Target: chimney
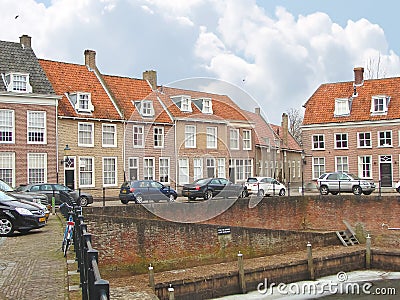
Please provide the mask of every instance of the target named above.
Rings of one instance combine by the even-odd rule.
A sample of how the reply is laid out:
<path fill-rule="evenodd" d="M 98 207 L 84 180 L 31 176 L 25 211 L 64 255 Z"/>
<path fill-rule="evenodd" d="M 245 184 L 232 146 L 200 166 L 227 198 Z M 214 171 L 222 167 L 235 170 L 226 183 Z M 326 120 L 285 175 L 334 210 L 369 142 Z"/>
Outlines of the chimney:
<path fill-rule="evenodd" d="M 152 89 L 155 90 L 157 89 L 157 72 L 153 70 L 148 70 L 143 72 L 143 80 L 147 80 L 149 82 Z"/>
<path fill-rule="evenodd" d="M 261 108 L 257 107 L 255 108 L 255 112 L 257 115 L 261 115 L 260 109 Z"/>
<path fill-rule="evenodd" d="M 283 113 L 282 116 L 282 121 L 281 125 L 282 129 L 282 137 L 284 145 L 288 145 L 288 115 L 285 113 Z"/>
<path fill-rule="evenodd" d="M 24 48 L 31 48 L 31 37 L 27 35 L 22 35 L 20 38 L 20 43 L 23 47 Z"/>
<path fill-rule="evenodd" d="M 364 80 L 363 78 L 364 68 L 362 67 L 357 67 L 355 68 L 354 69 L 354 85 L 358 86 L 362 85 Z"/>
<path fill-rule="evenodd" d="M 84 51 L 85 61 L 85 65 L 89 67 L 90 69 L 95 70 L 96 68 L 96 59 L 95 61 L 96 52 L 93 50 L 86 50 Z"/>

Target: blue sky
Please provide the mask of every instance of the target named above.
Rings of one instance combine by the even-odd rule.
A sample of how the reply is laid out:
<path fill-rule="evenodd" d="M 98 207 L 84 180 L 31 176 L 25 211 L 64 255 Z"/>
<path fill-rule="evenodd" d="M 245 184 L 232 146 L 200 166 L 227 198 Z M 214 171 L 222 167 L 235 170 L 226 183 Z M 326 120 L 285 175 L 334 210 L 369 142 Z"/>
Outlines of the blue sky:
<path fill-rule="evenodd" d="M 397 30 L 400 24 L 398 13 L 400 6 L 397 1 L 383 1 L 306 0 L 302 1 L 210 0 L 84 0 L 54 0 L 50 1 L 28 0 L 1 0 L 0 5 L 0 25 L 4 30 L 0 34 L 0 40 L 17 41 L 23 33 L 32 36 L 32 47 L 39 58 L 83 64 L 84 49 L 95 49 L 98 67 L 103 73 L 141 78 L 143 70 L 156 69 L 159 84 L 170 84 L 228 94 L 243 108 L 251 110 L 258 105 L 271 123 L 279 124 L 282 113 L 291 108 L 303 110 L 302 106 L 320 84 L 328 82 L 348 81 L 353 79 L 353 67 L 360 66 L 374 70 L 380 60 L 380 77 L 400 76 L 400 44 Z M 219 79 L 215 81 L 195 80 L 200 77 Z"/>

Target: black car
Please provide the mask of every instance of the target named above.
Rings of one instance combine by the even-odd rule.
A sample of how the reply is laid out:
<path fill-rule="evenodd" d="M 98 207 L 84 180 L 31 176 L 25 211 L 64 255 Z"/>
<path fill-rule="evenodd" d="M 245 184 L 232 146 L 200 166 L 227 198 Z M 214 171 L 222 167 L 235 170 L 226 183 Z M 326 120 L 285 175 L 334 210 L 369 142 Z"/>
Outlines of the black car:
<path fill-rule="evenodd" d="M 36 193 L 31 192 L 31 193 L 27 192 L 19 191 L 14 190 L 10 185 L 1 179 L 0 180 L 0 190 L 18 199 L 19 200 L 23 200 L 31 202 L 38 203 L 44 205 L 49 209 L 50 207 L 47 196 L 42 193 L 40 193 L 36 192 Z"/>
<path fill-rule="evenodd" d="M 202 198 L 205 200 L 207 200 L 217 196 L 222 197 L 236 197 L 241 198 L 246 197 L 247 193 L 246 191 L 246 187 L 240 184 L 235 184 L 227 179 L 223 178 L 203 178 L 197 180 L 190 184 L 183 185 L 182 192 L 182 196 L 186 197 L 190 200 L 194 200 L 197 198 Z"/>
<path fill-rule="evenodd" d="M 42 183 L 38 184 L 34 184 L 22 185 L 17 188 L 16 191 L 30 192 L 41 193 L 46 195 L 48 199 L 49 203 L 51 203 L 54 194 L 55 200 L 55 204 L 58 205 L 68 200 L 59 192 L 64 191 L 68 193 L 76 202 L 82 206 L 86 206 L 89 204 L 93 203 L 93 197 L 91 194 L 83 192 L 79 193 L 78 191 L 73 190 L 66 186 L 61 184 L 55 183 Z"/>
<path fill-rule="evenodd" d="M 0 236 L 7 236 L 11 235 L 14 231 L 18 231 L 22 233 L 25 233 L 33 229 L 37 229 L 43 227 L 46 223 L 46 219 L 45 212 L 39 208 L 28 203 L 20 201 L 13 197 L 1 191 L 0 192 Z"/>
<path fill-rule="evenodd" d="M 169 202 L 175 201 L 177 197 L 177 193 L 175 190 L 156 181 L 150 180 L 134 180 L 132 181 L 127 181 L 122 184 L 120 189 L 119 198 L 123 204 L 126 204 L 130 201 L 134 201 L 136 203 L 141 203 L 146 200 L 149 201 L 151 200 L 155 202 L 158 202 L 162 200 L 165 200 Z"/>

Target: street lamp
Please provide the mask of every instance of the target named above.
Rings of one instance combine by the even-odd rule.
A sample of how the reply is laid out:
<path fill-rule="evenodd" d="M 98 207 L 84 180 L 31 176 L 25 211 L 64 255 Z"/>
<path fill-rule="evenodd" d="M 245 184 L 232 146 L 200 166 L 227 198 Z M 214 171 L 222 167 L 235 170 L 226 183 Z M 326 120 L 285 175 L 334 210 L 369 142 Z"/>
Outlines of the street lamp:
<path fill-rule="evenodd" d="M 70 153 L 71 149 L 68 145 L 67 143 L 64 149 L 63 148 L 64 152 L 64 160 L 63 158 L 60 162 L 61 165 L 65 163 L 69 160 L 69 157 L 68 157 Z"/>

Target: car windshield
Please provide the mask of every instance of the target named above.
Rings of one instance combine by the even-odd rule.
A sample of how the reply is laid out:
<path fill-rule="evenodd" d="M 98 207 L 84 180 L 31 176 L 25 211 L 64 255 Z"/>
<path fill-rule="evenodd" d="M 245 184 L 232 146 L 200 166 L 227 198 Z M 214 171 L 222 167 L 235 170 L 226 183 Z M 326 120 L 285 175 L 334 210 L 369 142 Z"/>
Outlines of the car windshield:
<path fill-rule="evenodd" d="M 0 180 L 0 190 L 7 192 L 11 192 L 13 191 L 12 187 L 7 184 L 7 183 L 2 180 Z"/>
<path fill-rule="evenodd" d="M 258 181 L 257 178 L 249 178 L 248 177 L 247 182 L 252 183 L 254 183 Z"/>
<path fill-rule="evenodd" d="M 10 201 L 17 200 L 13 197 L 8 195 L 2 191 L 0 191 L 0 200 L 3 201 Z"/>
<path fill-rule="evenodd" d="M 207 184 L 210 180 L 209 178 L 202 178 L 204 179 L 199 179 L 195 181 L 194 180 L 194 184 L 201 185 Z"/>

